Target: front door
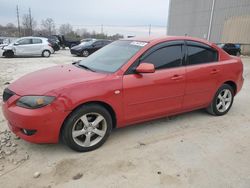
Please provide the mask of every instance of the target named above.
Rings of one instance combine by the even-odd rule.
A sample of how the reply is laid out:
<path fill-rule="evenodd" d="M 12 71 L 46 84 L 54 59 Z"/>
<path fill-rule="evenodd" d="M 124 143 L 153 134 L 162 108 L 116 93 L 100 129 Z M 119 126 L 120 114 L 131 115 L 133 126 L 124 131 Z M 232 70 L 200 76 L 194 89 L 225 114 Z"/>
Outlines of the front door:
<path fill-rule="evenodd" d="M 134 72 L 124 75 L 123 80 L 124 113 L 125 123 L 131 123 L 143 120 L 144 119 L 149 119 L 154 117 L 176 112 L 181 110 L 184 95 L 185 83 L 185 68 L 182 64 L 183 58 L 183 46 L 182 42 L 170 42 L 158 45 L 152 48 L 141 57 L 137 64 L 132 66 L 136 66 L 142 62 L 153 63 L 156 69 L 155 73 L 149 73 L 139 74 Z"/>
<path fill-rule="evenodd" d="M 32 40 L 30 38 L 27 38 L 19 40 L 15 45 L 14 43 L 15 47 L 16 55 L 29 55 L 30 53 L 31 50 L 32 52 Z"/>

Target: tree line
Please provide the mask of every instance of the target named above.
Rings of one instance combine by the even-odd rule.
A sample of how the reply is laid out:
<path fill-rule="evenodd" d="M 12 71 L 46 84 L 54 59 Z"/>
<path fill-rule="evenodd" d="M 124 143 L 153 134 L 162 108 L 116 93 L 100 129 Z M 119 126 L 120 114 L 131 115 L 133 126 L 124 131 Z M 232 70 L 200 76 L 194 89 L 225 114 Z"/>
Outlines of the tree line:
<path fill-rule="evenodd" d="M 121 34 L 109 35 L 102 33 L 98 33 L 94 31 L 90 32 L 83 28 L 81 29 L 74 30 L 71 24 L 67 23 L 59 26 L 61 27 L 57 28 L 56 27 L 55 21 L 51 18 L 47 18 L 41 21 L 40 26 L 39 28 L 37 22 L 33 17 L 32 17 L 28 14 L 24 14 L 21 21 L 20 32 L 20 34 L 18 28 L 15 24 L 11 23 L 6 24 L 5 26 L 1 25 L 0 26 L 0 36 L 3 37 L 11 37 L 34 36 L 48 36 L 58 34 L 63 35 L 68 38 L 74 39 L 91 38 L 96 38 L 109 39 L 116 40 L 123 37 Z"/>

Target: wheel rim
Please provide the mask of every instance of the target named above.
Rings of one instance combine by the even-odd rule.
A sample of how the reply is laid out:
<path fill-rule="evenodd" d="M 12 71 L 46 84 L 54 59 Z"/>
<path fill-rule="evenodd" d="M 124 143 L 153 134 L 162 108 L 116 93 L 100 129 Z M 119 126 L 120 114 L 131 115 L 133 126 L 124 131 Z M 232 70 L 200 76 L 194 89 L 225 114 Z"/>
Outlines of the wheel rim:
<path fill-rule="evenodd" d="M 72 137 L 75 142 L 76 143 L 81 146 L 84 147 L 90 147 L 95 145 L 99 143 L 105 135 L 105 134 L 107 130 L 107 123 L 104 117 L 101 115 L 97 113 L 92 112 L 84 115 L 77 120 L 73 126 L 72 133 Z"/>
<path fill-rule="evenodd" d="M 49 56 L 49 52 L 47 51 L 45 51 L 44 54 L 45 57 L 48 57 Z"/>
<path fill-rule="evenodd" d="M 219 93 L 219 94 L 217 98 L 216 105 L 217 110 L 222 113 L 226 111 L 230 108 L 232 101 L 232 94 L 230 90 L 229 89 L 225 89 L 223 90 Z"/>
<path fill-rule="evenodd" d="M 89 55 L 89 52 L 85 50 L 83 52 L 83 56 L 85 56 L 85 57 Z"/>

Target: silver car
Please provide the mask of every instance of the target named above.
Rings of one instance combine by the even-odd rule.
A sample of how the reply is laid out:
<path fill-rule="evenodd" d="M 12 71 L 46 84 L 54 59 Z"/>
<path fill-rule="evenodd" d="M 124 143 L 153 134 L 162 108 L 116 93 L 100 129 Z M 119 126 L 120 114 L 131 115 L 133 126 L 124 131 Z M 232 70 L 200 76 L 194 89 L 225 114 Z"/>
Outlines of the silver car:
<path fill-rule="evenodd" d="M 49 57 L 51 53 L 54 53 L 54 51 L 50 43 L 49 43 L 47 38 L 37 37 L 24 37 L 16 40 L 11 43 L 3 48 L 3 53 L 2 55 L 6 57 L 21 56 L 38 56 Z"/>

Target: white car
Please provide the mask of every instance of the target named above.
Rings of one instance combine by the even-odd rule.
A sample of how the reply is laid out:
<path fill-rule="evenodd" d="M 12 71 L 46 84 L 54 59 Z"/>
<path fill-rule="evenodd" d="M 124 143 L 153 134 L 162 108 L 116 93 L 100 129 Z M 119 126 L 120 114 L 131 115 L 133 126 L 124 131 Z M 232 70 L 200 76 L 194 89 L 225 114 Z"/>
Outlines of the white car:
<path fill-rule="evenodd" d="M 6 57 L 21 56 L 38 56 L 49 57 L 51 53 L 54 53 L 54 51 L 50 43 L 49 43 L 47 38 L 37 37 L 24 37 L 16 40 L 3 48 L 3 53 L 2 55 Z"/>

